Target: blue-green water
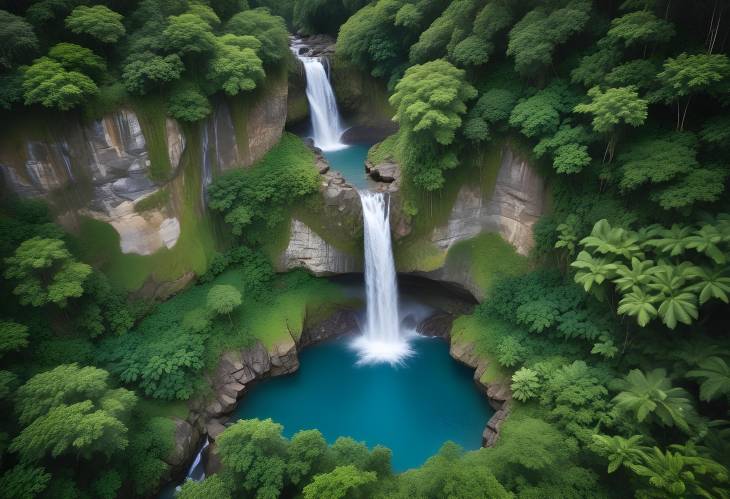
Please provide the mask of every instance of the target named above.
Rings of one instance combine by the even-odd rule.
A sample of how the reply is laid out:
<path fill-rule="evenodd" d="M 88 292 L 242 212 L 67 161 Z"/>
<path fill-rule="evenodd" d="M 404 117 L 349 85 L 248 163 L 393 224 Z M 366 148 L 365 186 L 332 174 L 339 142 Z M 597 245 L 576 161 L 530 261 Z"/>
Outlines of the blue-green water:
<path fill-rule="evenodd" d="M 368 185 L 364 164 L 370 145 L 362 144 L 355 144 L 341 150 L 326 152 L 323 153 L 330 165 L 332 169 L 341 172 L 347 181 L 352 185 L 358 189 L 366 189 Z"/>
<path fill-rule="evenodd" d="M 269 418 L 284 425 L 284 433 L 288 438 L 301 429 L 318 428 L 330 444 L 340 436 L 350 436 L 371 446 L 382 444 L 392 449 L 394 470 L 400 471 L 419 466 L 448 440 L 454 441 L 466 449 L 480 448 L 482 430 L 493 412 L 485 397 L 479 393 L 472 379 L 472 371 L 449 357 L 447 344 L 439 339 L 417 337 L 413 340 L 414 356 L 407 359 L 404 365 L 396 367 L 385 364 L 358 366 L 356 353 L 348 347 L 351 337 L 307 348 L 300 355 L 300 370 L 294 374 L 265 380 L 257 384 L 240 402 L 232 419 Z"/>

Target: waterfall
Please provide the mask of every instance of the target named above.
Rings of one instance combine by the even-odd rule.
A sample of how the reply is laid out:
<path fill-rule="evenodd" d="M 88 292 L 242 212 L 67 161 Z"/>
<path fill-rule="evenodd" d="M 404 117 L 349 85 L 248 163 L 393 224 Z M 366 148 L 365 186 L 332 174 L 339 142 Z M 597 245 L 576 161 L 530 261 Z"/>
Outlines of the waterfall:
<path fill-rule="evenodd" d="M 314 144 L 324 151 L 333 151 L 348 147 L 339 141 L 343 131 L 335 96 L 326 71 L 320 58 L 312 57 L 298 56 L 304 66 L 306 77 L 306 94 L 309 104 Z"/>
<path fill-rule="evenodd" d="M 212 181 L 212 172 L 209 147 L 208 121 L 202 126 L 201 149 L 202 156 L 201 161 L 202 166 L 201 183 L 201 202 L 203 206 L 206 206 L 207 200 L 207 189 Z"/>
<path fill-rule="evenodd" d="M 209 444 L 207 437 L 204 443 L 200 450 L 197 454 L 190 468 L 186 477 L 186 480 L 201 481 L 205 478 L 205 470 L 202 464 L 202 457 Z"/>
<path fill-rule="evenodd" d="M 382 362 L 397 363 L 412 353 L 405 336 L 400 329 L 398 309 L 398 296 L 395 267 L 392 250 L 389 217 L 389 201 L 383 193 L 369 192 L 360 192 L 363 213 L 365 265 L 366 301 L 366 321 L 363 334 L 355 340 L 354 346 L 360 355 L 360 363 L 371 363 Z"/>

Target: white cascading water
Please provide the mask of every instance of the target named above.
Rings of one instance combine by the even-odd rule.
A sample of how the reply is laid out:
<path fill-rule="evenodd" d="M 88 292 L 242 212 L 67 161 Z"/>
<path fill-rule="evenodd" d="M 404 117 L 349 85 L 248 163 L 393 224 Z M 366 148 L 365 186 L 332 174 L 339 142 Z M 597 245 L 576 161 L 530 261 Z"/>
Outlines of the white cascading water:
<path fill-rule="evenodd" d="M 383 193 L 371 192 L 360 192 L 363 213 L 365 262 L 366 304 L 366 321 L 363 334 L 354 341 L 353 345 L 360 355 L 359 362 L 364 364 L 381 362 L 398 363 L 412 353 L 405 334 L 400 329 L 398 306 L 398 294 L 395 267 L 392 250 L 389 217 L 389 201 Z"/>
<path fill-rule="evenodd" d="M 306 77 L 306 94 L 309 104 L 314 144 L 324 151 L 333 151 L 343 149 L 348 146 L 339 141 L 343 132 L 336 99 L 323 63 L 318 57 L 298 56 L 304 66 Z"/>

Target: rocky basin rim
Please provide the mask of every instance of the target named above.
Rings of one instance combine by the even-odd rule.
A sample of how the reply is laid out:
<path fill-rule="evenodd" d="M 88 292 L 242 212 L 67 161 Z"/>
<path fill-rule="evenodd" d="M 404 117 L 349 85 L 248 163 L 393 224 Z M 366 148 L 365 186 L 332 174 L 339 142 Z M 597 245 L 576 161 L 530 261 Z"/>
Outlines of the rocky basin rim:
<path fill-rule="evenodd" d="M 202 444 L 203 438 L 209 438 L 210 442 L 204 459 L 206 474 L 212 474 L 220 470 L 220 462 L 216 452 L 215 439 L 225 428 L 229 418 L 242 398 L 257 382 L 267 378 L 294 373 L 299 367 L 299 354 L 304 348 L 337 338 L 354 334 L 358 329 L 355 309 L 343 308 L 334 311 L 318 323 L 304 327 L 297 340 L 294 336 L 267 349 L 258 341 L 253 347 L 224 353 L 221 357 L 217 367 L 208 378 L 213 395 L 192 400 L 189 405 L 191 410 L 186 419 L 175 418 L 174 448 L 168 460 L 173 469 L 168 477 L 169 481 L 181 481 Z M 441 311 L 437 311 L 417 325 L 417 331 L 424 336 L 438 337 L 450 344 L 449 353 L 455 361 L 474 369 L 473 379 L 481 393 L 485 396 L 495 412 L 486 423 L 482 433 L 482 447 L 493 446 L 499 437 L 500 427 L 510 412 L 511 392 L 508 383 L 484 383 L 480 379 L 487 367 L 487 361 L 476 354 L 473 344 L 455 344 L 450 335 L 454 315 Z"/>

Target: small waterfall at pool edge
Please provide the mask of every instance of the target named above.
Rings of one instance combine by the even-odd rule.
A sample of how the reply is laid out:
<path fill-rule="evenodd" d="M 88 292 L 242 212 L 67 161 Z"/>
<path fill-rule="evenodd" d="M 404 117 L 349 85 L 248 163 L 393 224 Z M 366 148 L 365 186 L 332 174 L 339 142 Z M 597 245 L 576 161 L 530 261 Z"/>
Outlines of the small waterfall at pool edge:
<path fill-rule="evenodd" d="M 304 66 L 306 77 L 306 94 L 310 110 L 310 115 L 313 133 L 314 145 L 325 151 L 333 151 L 343 149 L 349 146 L 340 142 L 340 138 L 343 132 L 336 99 L 326 71 L 321 59 L 317 57 L 307 57 L 296 54 Z"/>
<path fill-rule="evenodd" d="M 365 263 L 366 301 L 366 320 L 363 333 L 353 343 L 354 348 L 358 351 L 360 358 L 359 362 L 365 364 L 382 362 L 397 363 L 409 356 L 412 352 L 407 340 L 405 332 L 401 331 L 398 310 L 398 293 L 395 267 L 392 250 L 389 216 L 389 200 L 384 193 L 360 191 L 363 217 Z"/>

